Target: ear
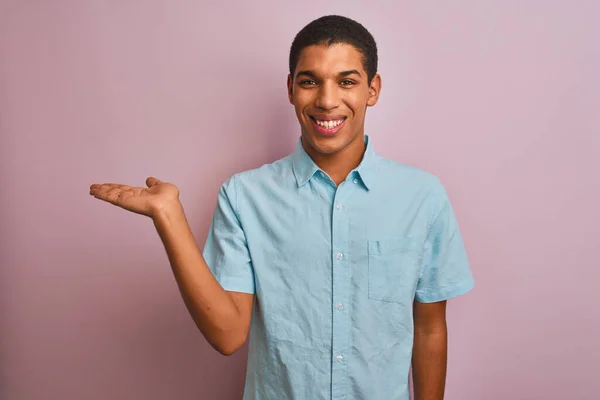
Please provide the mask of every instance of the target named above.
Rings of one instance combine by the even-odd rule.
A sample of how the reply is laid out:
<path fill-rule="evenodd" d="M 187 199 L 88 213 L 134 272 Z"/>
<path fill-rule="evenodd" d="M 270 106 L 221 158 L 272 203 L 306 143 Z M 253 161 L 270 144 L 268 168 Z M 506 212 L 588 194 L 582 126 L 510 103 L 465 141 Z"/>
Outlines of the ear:
<path fill-rule="evenodd" d="M 369 106 L 373 106 L 377 103 L 378 99 L 381 89 L 381 78 L 379 74 L 375 74 L 373 78 L 369 87 L 369 96 L 367 101 L 367 105 Z"/>
<path fill-rule="evenodd" d="M 288 74 L 287 82 L 288 96 L 288 97 L 290 104 L 293 104 L 293 80 L 291 74 Z"/>

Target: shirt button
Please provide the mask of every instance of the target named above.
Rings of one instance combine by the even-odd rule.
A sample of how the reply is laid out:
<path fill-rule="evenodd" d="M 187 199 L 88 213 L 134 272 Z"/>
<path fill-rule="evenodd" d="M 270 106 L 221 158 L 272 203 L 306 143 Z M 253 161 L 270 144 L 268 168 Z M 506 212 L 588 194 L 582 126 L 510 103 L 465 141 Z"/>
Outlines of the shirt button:
<path fill-rule="evenodd" d="M 358 183 L 358 180 L 357 179 L 353 179 L 353 183 L 356 184 Z"/>
<path fill-rule="evenodd" d="M 321 171 L 320 173 L 321 177 L 325 177 L 325 173 Z"/>
<path fill-rule="evenodd" d="M 338 260 L 341 260 L 343 258 L 343 254 L 342 253 L 338 253 L 336 256 Z"/>
<path fill-rule="evenodd" d="M 343 310 L 344 307 L 342 303 L 341 303 L 337 305 L 338 310 Z"/>
<path fill-rule="evenodd" d="M 339 355 L 335 358 L 339 361 L 342 361 L 343 360 L 343 356 L 341 355 Z"/>
<path fill-rule="evenodd" d="M 342 205 L 338 203 L 336 206 L 336 209 L 341 210 L 342 209 Z"/>

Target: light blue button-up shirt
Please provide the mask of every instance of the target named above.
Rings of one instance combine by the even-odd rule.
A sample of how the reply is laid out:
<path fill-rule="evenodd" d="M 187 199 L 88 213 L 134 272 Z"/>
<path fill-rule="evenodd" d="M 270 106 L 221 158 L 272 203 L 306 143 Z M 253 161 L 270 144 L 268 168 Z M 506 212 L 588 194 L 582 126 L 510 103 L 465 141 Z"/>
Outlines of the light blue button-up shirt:
<path fill-rule="evenodd" d="M 312 160 L 299 141 L 294 153 L 273 163 L 235 175 L 222 185 L 203 255 L 215 277 L 226 290 L 256 294 L 249 339 L 249 351 L 244 400 L 339 400 L 343 399 L 388 400 L 409 400 L 409 377 L 413 340 L 413 301 L 430 302 L 445 300 L 469 291 L 474 285 L 461 235 L 444 187 L 433 174 L 376 155 L 370 137 L 365 135 L 366 150 L 360 165 L 338 186 Z"/>

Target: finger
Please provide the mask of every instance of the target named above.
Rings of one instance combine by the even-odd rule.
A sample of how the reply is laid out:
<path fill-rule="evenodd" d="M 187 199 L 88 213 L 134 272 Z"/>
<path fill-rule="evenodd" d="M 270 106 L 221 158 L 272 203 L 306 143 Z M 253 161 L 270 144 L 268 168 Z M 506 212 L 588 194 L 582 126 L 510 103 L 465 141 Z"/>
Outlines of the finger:
<path fill-rule="evenodd" d="M 154 186 L 160 183 L 162 183 L 163 182 L 154 177 L 148 177 L 146 181 L 146 184 L 149 188 Z"/>
<path fill-rule="evenodd" d="M 94 195 L 96 197 L 103 200 L 107 200 L 107 198 L 109 194 L 113 189 L 110 185 L 100 184 L 95 188 L 91 190 L 90 189 L 90 193 Z M 116 189 L 119 190 L 121 189 Z"/>
<path fill-rule="evenodd" d="M 102 184 L 97 188 L 90 191 L 90 194 L 94 195 L 96 198 L 110 202 L 114 204 L 118 204 L 116 202 L 121 194 L 125 192 L 133 192 L 132 188 L 125 185 L 106 184 Z"/>
<path fill-rule="evenodd" d="M 117 184 L 115 183 L 106 183 L 102 184 L 92 184 L 90 187 L 90 191 L 99 190 L 103 190 L 115 188 L 119 188 L 125 190 L 131 189 L 132 187 L 128 185 Z"/>
<path fill-rule="evenodd" d="M 112 188 L 117 188 L 126 190 L 131 188 L 131 186 L 127 185 L 120 184 L 114 183 L 106 183 L 102 185 L 107 185 L 111 187 Z"/>
<path fill-rule="evenodd" d="M 124 206 L 126 199 L 134 195 L 134 190 L 125 189 L 125 190 L 118 188 L 113 188 L 108 191 L 102 194 L 102 198 L 107 201 L 115 205 Z"/>
<path fill-rule="evenodd" d="M 104 185 L 106 184 L 92 184 L 90 187 L 90 194 L 94 195 L 102 191 L 106 191 L 107 190 L 107 186 Z"/>

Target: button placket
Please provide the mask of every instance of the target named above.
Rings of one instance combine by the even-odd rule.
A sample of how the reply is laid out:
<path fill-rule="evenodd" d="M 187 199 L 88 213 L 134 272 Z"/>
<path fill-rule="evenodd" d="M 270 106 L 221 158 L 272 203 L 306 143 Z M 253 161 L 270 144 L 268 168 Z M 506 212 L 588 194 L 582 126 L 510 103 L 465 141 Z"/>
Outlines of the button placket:
<path fill-rule="evenodd" d="M 332 290 L 333 320 L 332 355 L 332 398 L 340 400 L 344 396 L 347 378 L 348 363 L 344 356 L 349 350 L 350 314 L 344 303 L 348 304 L 351 275 L 349 247 L 349 215 L 347 208 L 350 194 L 356 190 L 355 186 L 341 184 L 336 188 L 336 192 L 332 202 L 331 214 L 332 228 L 332 285 Z"/>

